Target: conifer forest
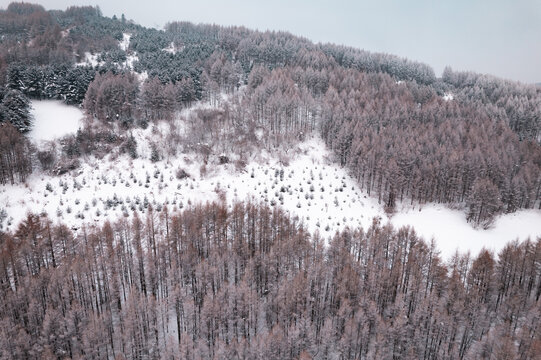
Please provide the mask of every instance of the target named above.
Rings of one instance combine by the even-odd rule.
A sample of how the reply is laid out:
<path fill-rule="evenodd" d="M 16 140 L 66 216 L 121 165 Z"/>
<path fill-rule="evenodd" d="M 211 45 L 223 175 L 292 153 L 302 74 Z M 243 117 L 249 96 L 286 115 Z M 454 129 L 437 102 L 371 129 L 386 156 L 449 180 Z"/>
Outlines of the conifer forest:
<path fill-rule="evenodd" d="M 0 10 L 0 359 L 541 359 L 541 87 L 447 67 L 440 78 L 429 65 L 393 55 L 339 45 L 318 43 L 284 32 L 251 30 L 243 27 L 170 22 L 161 30 L 141 26 L 123 16 L 106 17 L 97 6 L 73 6 L 63 10 L 49 10 L 39 5 L 14 1 Z M 468 228 L 489 232 L 502 216 L 517 216 L 528 211 L 538 217 L 537 237 L 522 239 L 510 237 L 496 252 L 487 247 L 477 252 L 457 251 L 450 256 L 442 255 L 437 239 L 421 236 L 414 226 L 395 226 L 388 220 L 408 207 L 434 206 L 456 210 Z M 34 141 L 39 119 L 35 107 L 52 103 L 78 111 L 83 119 L 75 132 L 47 142 Z M 326 168 L 305 152 L 307 168 L 294 167 L 299 151 L 310 138 L 325 149 Z M 353 202 L 373 205 L 380 215 L 374 217 L 347 210 Z M 247 176 L 229 187 L 216 168 Z M 203 193 L 203 183 L 214 176 L 209 197 L 199 202 L 185 194 Z M 271 171 L 255 161 L 262 153 L 277 161 Z M 240 193 L 248 181 L 262 195 L 243 198 Z M 321 207 L 328 217 L 315 219 L 314 207 Z M 331 212 L 343 208 L 343 215 L 332 218 Z M 27 200 L 16 200 L 27 190 Z M 105 185 L 115 189 L 105 195 Z"/>

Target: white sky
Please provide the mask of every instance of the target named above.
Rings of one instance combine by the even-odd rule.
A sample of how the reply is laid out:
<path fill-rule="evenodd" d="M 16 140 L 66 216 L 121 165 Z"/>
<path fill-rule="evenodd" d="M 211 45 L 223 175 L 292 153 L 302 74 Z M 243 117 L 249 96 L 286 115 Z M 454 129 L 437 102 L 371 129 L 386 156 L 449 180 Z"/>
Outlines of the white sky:
<path fill-rule="evenodd" d="M 430 64 L 439 76 L 447 64 L 455 70 L 471 70 L 529 83 L 541 82 L 541 0 L 417 0 L 409 1 L 389 0 L 355 1 L 336 0 L 332 1 L 314 0 L 234 0 L 230 1 L 210 0 L 155 0 L 142 2 L 129 0 L 31 0 L 29 2 L 41 3 L 48 9 L 64 9 L 71 5 L 98 5 L 106 16 L 122 14 L 140 24 L 160 28 L 169 21 L 182 20 L 198 23 L 214 23 L 222 25 L 243 25 L 250 28 L 264 30 L 285 30 L 308 38 L 316 42 L 330 42 L 352 46 L 372 51 L 382 51 Z M 0 0 L 0 7 L 5 8 L 10 1 Z"/>

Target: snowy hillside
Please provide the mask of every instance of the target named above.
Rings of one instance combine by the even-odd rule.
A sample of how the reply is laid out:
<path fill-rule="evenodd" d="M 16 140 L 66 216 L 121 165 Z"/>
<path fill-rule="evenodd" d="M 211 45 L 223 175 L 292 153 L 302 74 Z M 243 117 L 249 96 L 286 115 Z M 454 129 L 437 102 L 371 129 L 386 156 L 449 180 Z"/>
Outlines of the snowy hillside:
<path fill-rule="evenodd" d="M 0 190 L 0 203 L 7 209 L 8 217 L 2 225 L 4 230 L 14 230 L 28 212 L 47 213 L 54 222 L 62 221 L 77 230 L 84 223 L 101 223 L 106 218 L 113 220 L 123 216 L 130 218 L 135 210 L 143 214 L 151 207 L 159 211 L 165 206 L 174 211 L 200 202 L 213 201 L 226 201 L 230 206 L 236 201 L 251 199 L 264 202 L 272 206 L 281 206 L 304 222 L 308 229 L 327 238 L 347 227 L 369 227 L 374 217 L 397 226 L 410 225 L 427 240 L 434 237 L 444 258 L 449 258 L 457 249 L 475 254 L 483 247 L 498 251 L 506 242 L 514 239 L 541 236 L 541 211 L 529 210 L 500 216 L 490 230 L 475 230 L 465 220 L 465 214 L 442 206 L 426 205 L 419 210 L 406 207 L 389 220 L 378 202 L 359 189 L 355 182 L 344 169 L 336 165 L 319 137 L 308 139 L 289 152 L 289 164 L 283 163 L 276 154 L 261 152 L 240 169 L 234 163 L 213 158 L 202 168 L 200 155 L 189 153 L 155 162 L 150 161 L 150 144 L 157 142 L 171 130 L 168 123 L 160 122 L 145 129 L 134 129 L 133 136 L 137 139 L 139 159 L 131 159 L 127 155 L 99 160 L 92 158 L 86 159 L 78 170 L 59 176 L 51 176 L 35 172 L 25 184 L 3 186 Z M 35 126 L 30 136 L 35 140 L 50 140 L 77 130 L 82 116 L 81 110 L 53 101 L 33 101 Z M 175 128 L 183 128 L 178 119 Z"/>
<path fill-rule="evenodd" d="M 345 171 L 332 163 L 320 139 L 315 138 L 298 145 L 296 159 L 287 166 L 281 165 L 279 160 L 269 154 L 260 154 L 259 161 L 250 162 L 240 171 L 231 163 L 221 165 L 217 163 L 209 164 L 203 172 L 195 154 L 186 154 L 176 159 L 164 160 L 153 164 L 148 158 L 131 160 L 127 155 L 109 162 L 90 159 L 74 174 L 68 173 L 58 177 L 35 174 L 23 185 L 4 187 L 0 194 L 0 199 L 6 206 L 12 219 L 6 229 L 11 229 L 30 211 L 46 213 L 53 219 L 61 220 L 76 229 L 84 222 L 98 222 L 106 218 L 114 219 L 120 216 L 131 216 L 133 211 L 145 212 L 149 204 L 159 211 L 165 204 L 172 210 L 185 207 L 198 202 L 215 201 L 225 198 L 230 205 L 234 202 L 249 199 L 265 202 L 273 206 L 282 206 L 301 219 L 312 232 L 317 230 L 324 235 L 330 235 L 347 227 L 369 226 L 373 217 L 383 217 L 383 211 L 374 199 L 369 198 L 355 186 L 354 182 Z M 133 131 L 140 144 L 154 133 L 152 126 L 145 130 Z M 141 145 L 138 151 L 144 155 L 150 152 Z"/>

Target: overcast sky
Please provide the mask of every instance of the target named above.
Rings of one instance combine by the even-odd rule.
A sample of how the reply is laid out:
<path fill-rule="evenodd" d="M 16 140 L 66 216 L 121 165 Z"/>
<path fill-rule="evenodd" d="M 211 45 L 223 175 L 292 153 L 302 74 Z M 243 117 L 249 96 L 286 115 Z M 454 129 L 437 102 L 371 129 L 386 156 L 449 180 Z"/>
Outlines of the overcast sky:
<path fill-rule="evenodd" d="M 386 52 L 430 64 L 439 77 L 447 64 L 455 70 L 471 70 L 529 83 L 541 82 L 541 0 L 388 0 L 354 1 L 336 0 L 332 1 L 314 0 L 146 0 L 24 0 L 44 5 L 48 9 L 64 9 L 70 5 L 98 5 L 106 16 L 122 14 L 140 24 L 160 28 L 169 21 L 182 20 L 198 23 L 213 23 L 223 25 L 243 25 L 249 28 L 263 30 L 285 30 L 308 38 L 316 42 L 330 42 L 352 46 L 372 51 Z M 4 9 L 10 1 L 0 0 Z"/>

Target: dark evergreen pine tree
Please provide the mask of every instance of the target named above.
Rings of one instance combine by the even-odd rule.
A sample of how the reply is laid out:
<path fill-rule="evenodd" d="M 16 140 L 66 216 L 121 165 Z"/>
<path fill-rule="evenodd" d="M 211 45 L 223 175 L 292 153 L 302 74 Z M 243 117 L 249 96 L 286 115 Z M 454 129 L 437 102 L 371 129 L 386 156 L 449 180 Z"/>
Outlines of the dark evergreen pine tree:
<path fill-rule="evenodd" d="M 13 124 L 15 128 L 21 132 L 26 132 L 30 130 L 32 125 L 32 120 L 30 112 L 30 103 L 28 99 L 21 91 L 11 89 L 6 92 L 3 98 L 2 103 L 6 110 L 6 117 L 9 122 Z"/>

